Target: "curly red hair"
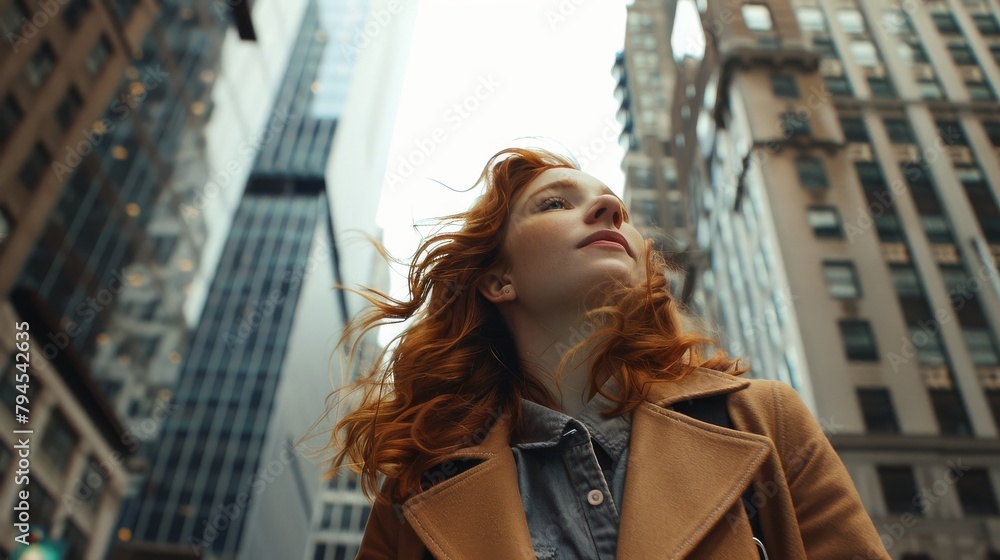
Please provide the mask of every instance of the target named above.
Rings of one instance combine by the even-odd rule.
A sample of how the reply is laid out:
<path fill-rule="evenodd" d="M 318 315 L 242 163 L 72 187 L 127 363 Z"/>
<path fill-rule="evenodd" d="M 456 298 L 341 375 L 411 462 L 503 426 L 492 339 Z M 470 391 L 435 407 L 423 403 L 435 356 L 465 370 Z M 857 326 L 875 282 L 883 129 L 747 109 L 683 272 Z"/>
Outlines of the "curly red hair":
<path fill-rule="evenodd" d="M 512 203 L 532 180 L 551 168 L 579 168 L 566 158 L 542 149 L 507 148 L 491 157 L 479 178 L 486 188 L 468 211 L 441 218 L 460 227 L 455 231 L 434 234 L 422 242 L 413 257 L 408 276 L 409 299 L 397 300 L 370 287 L 361 292 L 338 285 L 364 297 L 372 307 L 349 323 L 338 343 L 338 347 L 350 340 L 349 369 L 366 333 L 383 324 L 412 319 L 411 325 L 395 338 L 388 361 L 385 348 L 353 383 L 340 389 L 359 389 L 360 401 L 333 427 L 329 443 L 321 450 L 332 452 L 327 476 L 347 465 L 360 474 L 361 488 L 367 498 L 398 503 L 421 491 L 423 475 L 449 453 L 473 444 L 469 434 L 481 433 L 499 417 L 509 415 L 514 438 L 519 436 L 522 397 L 555 408 L 556 398 L 520 363 L 512 336 L 498 310 L 474 288 L 489 269 L 500 262 Z M 646 239 L 646 282 L 635 287 L 618 283 L 606 294 L 608 304 L 587 312 L 587 320 L 600 326 L 563 356 L 559 370 L 576 350 L 593 341 L 590 395 L 598 391 L 595 371 L 612 372 L 622 390 L 622 397 L 605 395 L 617 405 L 606 413 L 616 415 L 632 412 L 648 394 L 650 383 L 677 379 L 699 366 L 739 375 L 748 371 L 718 349 L 706 359 L 701 348 L 718 346 L 716 340 L 681 328 L 685 323 L 698 324 L 671 295 L 667 273 L 671 266 Z M 388 256 L 383 247 L 375 242 L 382 256 Z"/>

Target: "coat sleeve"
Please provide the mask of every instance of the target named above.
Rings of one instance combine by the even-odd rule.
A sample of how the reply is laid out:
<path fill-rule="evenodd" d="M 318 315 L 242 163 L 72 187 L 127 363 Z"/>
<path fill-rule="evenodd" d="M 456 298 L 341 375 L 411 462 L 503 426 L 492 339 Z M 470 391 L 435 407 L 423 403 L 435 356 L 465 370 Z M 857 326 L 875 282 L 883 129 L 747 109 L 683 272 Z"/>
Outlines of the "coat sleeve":
<path fill-rule="evenodd" d="M 777 445 L 789 487 L 796 516 L 807 556 L 810 560 L 843 559 L 876 560 L 890 560 L 890 556 L 884 547 L 847 470 L 824 433 L 820 425 L 793 388 L 783 382 L 773 382 L 775 412 L 777 419 Z"/>

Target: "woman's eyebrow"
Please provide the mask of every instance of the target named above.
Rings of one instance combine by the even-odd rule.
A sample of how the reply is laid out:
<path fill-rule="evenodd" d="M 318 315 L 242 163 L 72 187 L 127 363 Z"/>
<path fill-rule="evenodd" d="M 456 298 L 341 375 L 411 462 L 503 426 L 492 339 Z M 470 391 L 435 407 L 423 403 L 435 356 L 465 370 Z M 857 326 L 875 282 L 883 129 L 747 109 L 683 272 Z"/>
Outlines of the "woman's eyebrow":
<path fill-rule="evenodd" d="M 533 199 L 538 196 L 549 191 L 553 190 L 572 189 L 579 190 L 580 188 L 578 184 L 572 181 L 565 179 L 561 179 L 551 182 L 534 193 L 529 199 Z M 620 199 L 610 188 L 603 184 L 602 192 L 610 194 Z"/>

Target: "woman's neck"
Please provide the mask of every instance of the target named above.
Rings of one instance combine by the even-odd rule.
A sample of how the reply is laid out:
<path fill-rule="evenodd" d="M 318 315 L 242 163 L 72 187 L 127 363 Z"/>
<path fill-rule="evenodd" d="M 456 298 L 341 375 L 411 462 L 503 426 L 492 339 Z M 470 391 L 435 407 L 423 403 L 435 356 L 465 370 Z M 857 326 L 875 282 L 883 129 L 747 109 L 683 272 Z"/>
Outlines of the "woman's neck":
<path fill-rule="evenodd" d="M 588 391 L 592 361 L 589 355 L 592 345 L 582 347 L 568 360 L 558 385 L 556 379 L 557 365 L 570 349 L 592 334 L 593 330 L 576 318 L 569 319 L 558 322 L 550 320 L 543 323 L 531 318 L 514 313 L 507 317 L 521 361 L 530 366 L 530 370 L 555 398 L 560 411 L 574 417 L 592 398 Z M 609 377 L 604 373 L 598 375 L 598 388 Z"/>

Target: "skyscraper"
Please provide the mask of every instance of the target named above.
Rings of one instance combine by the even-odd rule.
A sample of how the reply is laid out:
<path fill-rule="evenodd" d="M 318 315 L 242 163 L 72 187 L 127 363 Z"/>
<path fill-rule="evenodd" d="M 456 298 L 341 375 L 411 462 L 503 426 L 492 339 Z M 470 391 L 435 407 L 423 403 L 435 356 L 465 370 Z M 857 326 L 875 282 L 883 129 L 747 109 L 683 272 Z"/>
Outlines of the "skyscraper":
<path fill-rule="evenodd" d="M 323 411 L 323 395 L 330 390 L 326 368 L 332 347 L 299 363 L 293 353 L 316 349 L 306 338 L 335 338 L 353 310 L 342 292 L 330 290 L 334 283 L 343 283 L 343 263 L 331 213 L 333 190 L 351 191 L 352 185 L 330 184 L 328 163 L 354 62 L 342 54 L 368 14 L 365 3 L 339 5 L 328 0 L 309 1 L 269 120 L 237 208 L 189 350 L 183 361 L 175 396 L 178 411 L 169 419 L 145 489 L 123 516 L 122 527 L 130 531 L 134 541 L 179 543 L 216 558 L 298 558 L 304 554 L 317 492 L 318 472 L 290 446 Z M 377 198 L 377 193 L 353 192 L 352 198 Z"/>
<path fill-rule="evenodd" d="M 992 558 L 998 554 L 1000 375 L 997 347 L 1000 324 L 1000 282 L 997 271 L 1000 182 L 1000 103 L 1000 26 L 996 4 L 974 0 L 909 4 L 878 0 L 730 2 L 708 0 L 684 5 L 695 16 L 682 21 L 677 3 L 635 2 L 629 17 L 641 21 L 640 6 L 678 12 L 671 38 L 696 47 L 675 54 L 677 78 L 670 97 L 670 135 L 679 184 L 686 194 L 692 258 L 686 266 L 689 303 L 719 325 L 730 354 L 748 358 L 753 375 L 780 379 L 795 387 L 816 414 L 851 475 L 893 558 Z M 625 61 L 634 55 L 627 40 Z"/>

